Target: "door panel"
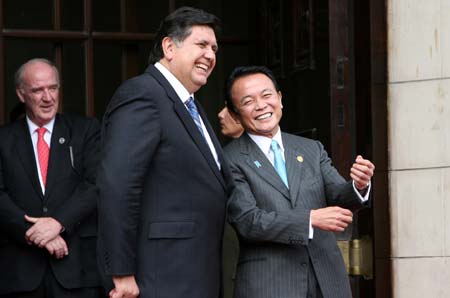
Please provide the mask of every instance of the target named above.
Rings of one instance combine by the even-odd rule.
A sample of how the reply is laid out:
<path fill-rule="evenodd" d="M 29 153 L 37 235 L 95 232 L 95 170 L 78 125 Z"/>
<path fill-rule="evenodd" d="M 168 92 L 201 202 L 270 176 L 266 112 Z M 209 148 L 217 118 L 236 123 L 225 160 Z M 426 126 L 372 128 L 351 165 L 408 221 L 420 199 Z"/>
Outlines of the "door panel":
<path fill-rule="evenodd" d="M 349 170 L 357 153 L 371 159 L 370 97 L 370 74 L 370 66 L 365 62 L 370 60 L 368 46 L 370 29 L 367 20 L 363 16 L 369 13 L 368 5 L 357 3 L 353 0 L 283 1 L 264 0 L 266 14 L 262 15 L 260 28 L 264 33 L 260 35 L 266 37 L 259 42 L 263 51 L 262 62 L 274 70 L 280 83 L 283 94 L 283 117 L 281 126 L 284 131 L 295 133 L 310 134 L 311 129 L 316 129 L 315 137 L 322 142 L 332 158 L 335 166 L 345 178 L 349 180 Z M 355 216 L 353 226 L 344 233 L 336 235 L 338 239 L 347 240 L 373 234 L 373 218 L 371 209 L 367 209 Z M 373 297 L 373 280 L 367 280 L 358 276 L 350 276 L 351 283 L 354 297 Z M 360 241 L 354 241 L 347 246 L 353 254 Z M 299 62 L 297 53 L 303 53 L 303 62 Z M 357 73 L 359 80 L 354 80 Z M 271 43 L 280 43 L 275 46 Z"/>

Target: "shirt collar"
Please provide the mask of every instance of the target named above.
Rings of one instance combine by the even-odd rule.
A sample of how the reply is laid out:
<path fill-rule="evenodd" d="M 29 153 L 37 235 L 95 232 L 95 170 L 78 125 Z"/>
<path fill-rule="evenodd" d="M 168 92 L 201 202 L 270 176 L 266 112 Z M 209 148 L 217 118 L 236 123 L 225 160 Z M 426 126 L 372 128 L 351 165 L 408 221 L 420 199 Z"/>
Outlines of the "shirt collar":
<path fill-rule="evenodd" d="M 278 130 L 277 133 L 272 137 L 274 138 L 269 138 L 265 136 L 257 135 L 252 134 L 247 132 L 249 136 L 258 146 L 266 155 L 270 153 L 270 147 L 272 140 L 276 140 L 280 147 L 282 152 L 284 153 L 284 146 L 282 142 L 281 131 L 281 130 L 278 126 Z"/>
<path fill-rule="evenodd" d="M 30 134 L 31 135 L 40 127 L 38 126 L 33 122 L 31 120 L 28 116 L 26 116 L 26 120 L 29 128 Z M 44 126 L 51 135 L 53 130 L 55 119 L 54 117 L 52 120 L 43 126 L 43 128 Z"/>
<path fill-rule="evenodd" d="M 188 101 L 190 97 L 193 97 L 193 94 L 189 94 L 187 90 L 182 84 L 165 66 L 158 62 L 157 61 L 154 65 L 161 73 L 167 80 L 169 83 L 174 89 L 176 93 L 183 103 L 184 104 Z"/>

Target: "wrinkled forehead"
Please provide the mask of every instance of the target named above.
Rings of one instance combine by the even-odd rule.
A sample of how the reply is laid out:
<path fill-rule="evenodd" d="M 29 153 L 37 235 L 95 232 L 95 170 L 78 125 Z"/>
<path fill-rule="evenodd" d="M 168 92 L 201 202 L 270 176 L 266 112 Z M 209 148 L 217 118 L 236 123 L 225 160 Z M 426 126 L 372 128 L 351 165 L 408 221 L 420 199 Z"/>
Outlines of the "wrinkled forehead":
<path fill-rule="evenodd" d="M 47 64 L 42 63 L 38 64 L 36 63 L 29 66 L 24 70 L 22 77 L 22 83 L 29 86 L 46 84 L 50 85 L 59 83 L 57 73 L 53 67 Z"/>

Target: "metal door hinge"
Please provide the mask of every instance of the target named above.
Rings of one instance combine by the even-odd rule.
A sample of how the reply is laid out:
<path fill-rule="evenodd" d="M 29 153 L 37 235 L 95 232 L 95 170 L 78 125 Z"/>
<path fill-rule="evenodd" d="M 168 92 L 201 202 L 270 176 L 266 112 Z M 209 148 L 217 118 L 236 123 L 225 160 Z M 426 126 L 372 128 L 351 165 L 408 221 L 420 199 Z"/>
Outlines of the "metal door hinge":
<path fill-rule="evenodd" d="M 338 245 L 341 251 L 346 267 L 347 271 L 349 275 L 361 276 L 365 279 L 373 279 L 373 262 L 372 239 L 368 236 L 364 236 L 359 239 L 354 239 L 346 241 L 338 241 Z"/>

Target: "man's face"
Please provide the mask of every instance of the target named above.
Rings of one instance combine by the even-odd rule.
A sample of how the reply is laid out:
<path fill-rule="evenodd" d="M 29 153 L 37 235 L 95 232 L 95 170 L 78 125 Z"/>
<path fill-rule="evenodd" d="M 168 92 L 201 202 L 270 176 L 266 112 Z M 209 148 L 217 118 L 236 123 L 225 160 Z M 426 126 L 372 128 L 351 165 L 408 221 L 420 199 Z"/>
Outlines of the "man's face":
<path fill-rule="evenodd" d="M 163 41 L 163 45 L 165 57 L 163 58 L 168 62 L 165 65 L 171 72 L 183 85 L 190 93 L 196 92 L 199 88 L 205 84 L 215 65 L 216 61 L 216 53 L 218 49 L 215 34 L 213 29 L 207 26 L 193 26 L 191 34 L 182 42 L 177 44 L 170 38 L 166 37 Z"/>
<path fill-rule="evenodd" d="M 31 121 L 38 126 L 43 126 L 52 120 L 55 116 L 58 110 L 59 100 L 59 85 L 56 74 L 50 65 L 40 62 L 34 62 L 26 67 L 22 77 L 23 85 L 15 90 L 21 102 L 25 104 L 27 114 Z"/>
<path fill-rule="evenodd" d="M 237 138 L 238 137 L 242 134 L 243 130 L 243 128 L 230 114 L 227 107 L 224 107 L 218 114 L 219 122 L 220 120 L 221 129 L 221 133 L 226 136 L 233 138 Z"/>
<path fill-rule="evenodd" d="M 281 92 L 277 92 L 273 83 L 270 78 L 263 74 L 253 74 L 238 78 L 233 84 L 231 90 L 231 95 L 234 107 L 238 110 L 236 116 L 246 131 L 252 134 L 264 136 L 271 138 L 275 135 L 279 128 L 279 122 L 282 116 L 282 100 Z"/>

